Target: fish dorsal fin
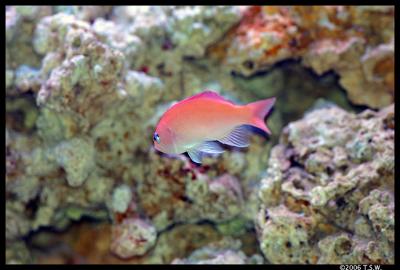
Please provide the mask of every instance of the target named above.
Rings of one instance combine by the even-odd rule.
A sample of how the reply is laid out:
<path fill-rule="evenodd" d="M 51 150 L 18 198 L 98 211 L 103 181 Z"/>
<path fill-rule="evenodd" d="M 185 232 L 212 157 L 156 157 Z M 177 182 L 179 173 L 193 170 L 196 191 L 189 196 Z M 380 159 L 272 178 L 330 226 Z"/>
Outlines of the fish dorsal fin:
<path fill-rule="evenodd" d="M 240 126 L 235 127 L 230 133 L 223 138 L 219 140 L 221 143 L 237 147 L 247 147 L 249 144 L 249 139 L 251 134 L 251 130 L 248 126 L 244 125 L 240 125 Z"/>
<path fill-rule="evenodd" d="M 206 91 L 196 94 L 190 97 L 188 97 L 179 102 L 175 102 L 171 103 L 169 107 L 166 111 L 165 113 L 169 112 L 169 111 L 177 105 L 182 103 L 186 103 L 188 101 L 204 98 L 207 98 L 215 100 L 223 101 L 227 103 L 234 104 L 230 101 L 225 99 L 217 93 L 209 90 L 206 90 Z"/>
<path fill-rule="evenodd" d="M 201 163 L 203 156 L 207 154 L 219 154 L 224 152 L 225 151 L 218 142 L 214 141 L 205 141 L 187 150 L 187 152 L 189 156 L 192 160 L 193 161 L 197 163 Z"/>
<path fill-rule="evenodd" d="M 225 99 L 217 93 L 213 91 L 207 90 L 206 91 L 199 93 L 186 99 L 186 100 L 190 100 L 202 98 L 209 98 L 213 99 L 218 100 L 229 102 L 231 102 Z"/>

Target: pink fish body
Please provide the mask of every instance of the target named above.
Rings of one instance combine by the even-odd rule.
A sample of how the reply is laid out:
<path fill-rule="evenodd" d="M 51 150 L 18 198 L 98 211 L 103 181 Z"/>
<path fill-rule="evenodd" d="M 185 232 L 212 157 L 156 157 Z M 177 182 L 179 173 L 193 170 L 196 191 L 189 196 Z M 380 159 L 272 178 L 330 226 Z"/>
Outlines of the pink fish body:
<path fill-rule="evenodd" d="M 201 160 L 204 154 L 217 154 L 225 152 L 220 143 L 238 147 L 247 147 L 249 144 L 250 131 L 246 125 L 257 127 L 267 133 L 271 133 L 265 124 L 264 119 L 274 104 L 275 98 L 266 99 L 244 105 L 238 105 L 226 100 L 215 92 L 210 91 L 206 91 L 183 100 L 174 105 L 165 112 L 157 125 L 156 130 L 153 136 L 154 146 L 158 151 L 169 154 L 179 154 L 187 152 L 192 160 L 197 163 L 201 163 Z"/>

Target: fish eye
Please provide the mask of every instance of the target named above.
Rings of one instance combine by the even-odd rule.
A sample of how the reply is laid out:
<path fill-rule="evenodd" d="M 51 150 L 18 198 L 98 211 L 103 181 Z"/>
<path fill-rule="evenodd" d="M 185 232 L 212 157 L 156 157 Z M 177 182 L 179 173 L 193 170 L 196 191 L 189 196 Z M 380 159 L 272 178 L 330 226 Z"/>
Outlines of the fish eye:
<path fill-rule="evenodd" d="M 157 143 L 160 143 L 160 138 L 157 132 L 155 132 L 153 136 L 153 141 L 157 141 Z"/>

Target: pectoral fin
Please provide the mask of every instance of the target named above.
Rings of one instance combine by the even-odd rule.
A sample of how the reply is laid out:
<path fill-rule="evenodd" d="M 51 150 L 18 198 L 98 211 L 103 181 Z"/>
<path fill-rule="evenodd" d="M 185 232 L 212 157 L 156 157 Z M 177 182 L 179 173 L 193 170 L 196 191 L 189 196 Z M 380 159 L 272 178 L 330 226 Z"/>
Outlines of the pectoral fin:
<path fill-rule="evenodd" d="M 195 148 L 192 148 L 187 151 L 187 152 L 189 156 L 193 162 L 201 164 L 202 156 L 201 150 L 200 152 L 199 150 Z"/>

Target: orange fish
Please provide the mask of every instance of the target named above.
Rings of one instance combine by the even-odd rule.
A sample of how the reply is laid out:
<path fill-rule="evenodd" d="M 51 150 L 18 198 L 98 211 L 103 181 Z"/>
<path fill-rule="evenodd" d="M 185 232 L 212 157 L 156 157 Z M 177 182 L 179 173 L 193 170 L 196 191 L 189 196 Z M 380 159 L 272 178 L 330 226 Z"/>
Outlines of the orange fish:
<path fill-rule="evenodd" d="M 225 99 L 216 93 L 211 91 L 206 91 L 185 99 L 174 105 L 166 111 L 160 120 L 153 135 L 154 146 L 158 151 L 169 154 L 179 154 L 187 152 L 192 161 L 200 164 L 203 156 L 207 154 L 218 154 L 224 152 L 224 150 L 220 143 L 237 147 L 247 147 L 249 144 L 249 139 L 251 132 L 249 125 L 260 129 L 269 134 L 271 134 L 264 121 L 265 116 L 268 114 L 275 102 L 275 98 L 271 98 L 250 103 L 246 105 L 237 105 Z"/>

